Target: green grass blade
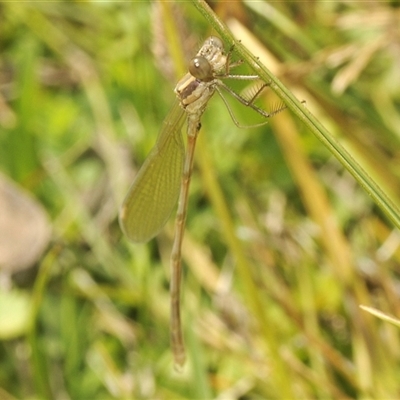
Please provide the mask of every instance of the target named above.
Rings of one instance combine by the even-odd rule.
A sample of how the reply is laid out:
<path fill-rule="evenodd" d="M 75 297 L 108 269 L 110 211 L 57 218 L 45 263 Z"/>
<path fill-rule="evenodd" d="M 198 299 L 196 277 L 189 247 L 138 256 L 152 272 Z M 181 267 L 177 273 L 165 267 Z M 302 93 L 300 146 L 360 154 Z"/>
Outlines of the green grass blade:
<path fill-rule="evenodd" d="M 229 45 L 233 45 L 244 61 L 248 63 L 260 77 L 263 80 L 271 83 L 270 87 L 306 126 L 328 149 L 336 158 L 353 176 L 378 206 L 392 222 L 398 228 L 400 228 L 400 210 L 372 178 L 368 174 L 351 155 L 315 117 L 308 111 L 306 106 L 296 99 L 292 93 L 252 54 L 239 42 L 234 37 L 226 26 L 216 15 L 206 3 L 204 0 L 191 0 L 195 6 L 213 27 Z"/>

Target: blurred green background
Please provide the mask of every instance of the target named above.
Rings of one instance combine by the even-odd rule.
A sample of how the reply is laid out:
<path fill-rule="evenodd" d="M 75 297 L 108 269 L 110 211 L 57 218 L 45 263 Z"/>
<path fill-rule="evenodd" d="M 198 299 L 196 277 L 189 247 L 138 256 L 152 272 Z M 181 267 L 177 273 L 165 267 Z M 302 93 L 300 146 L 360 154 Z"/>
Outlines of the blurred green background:
<path fill-rule="evenodd" d="M 400 236 L 353 178 L 289 111 L 281 113 L 261 128 L 239 129 L 233 123 L 222 101 L 215 96 L 203 117 L 192 184 L 183 252 L 183 321 L 188 360 L 181 374 L 173 370 L 169 341 L 169 258 L 173 236 L 173 217 L 158 237 L 147 244 L 131 244 L 122 236 L 116 216 L 127 189 L 156 140 L 160 126 L 174 99 L 173 89 L 185 65 L 208 35 L 215 33 L 190 1 L 170 2 L 5 2 L 0 4 L 0 322 L 0 399 L 176 399 L 355 398 L 394 399 L 400 396 L 400 351 L 399 328 L 360 309 L 359 304 L 372 307 L 399 318 Z M 400 10 L 398 2 L 289 2 L 213 1 L 213 9 L 239 39 L 275 73 L 351 153 L 397 206 L 400 202 Z M 260 122 L 258 116 L 230 100 L 235 115 L 245 126 Z M 279 100 L 268 94 L 260 100 L 263 108 L 272 110 Z M 243 65 L 239 72 L 253 73 Z"/>

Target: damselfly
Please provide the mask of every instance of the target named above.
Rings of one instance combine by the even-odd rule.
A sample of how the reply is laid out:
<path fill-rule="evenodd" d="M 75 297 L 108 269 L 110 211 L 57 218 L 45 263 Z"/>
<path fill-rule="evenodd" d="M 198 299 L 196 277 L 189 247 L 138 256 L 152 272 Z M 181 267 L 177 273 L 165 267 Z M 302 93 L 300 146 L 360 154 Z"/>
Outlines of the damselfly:
<path fill-rule="evenodd" d="M 177 98 L 168 116 L 164 121 L 156 143 L 137 175 L 122 205 L 119 218 L 121 227 L 128 238 L 135 242 L 147 242 L 158 234 L 169 218 L 177 202 L 178 206 L 175 230 L 175 236 L 171 256 L 171 281 L 170 285 L 171 301 L 171 345 L 175 364 L 182 365 L 185 360 L 185 352 L 182 334 L 180 315 L 181 251 L 187 208 L 189 186 L 192 172 L 195 146 L 200 127 L 200 120 L 209 100 L 216 91 L 224 101 L 235 123 L 239 126 L 222 94 L 221 89 L 228 91 L 239 101 L 267 118 L 272 116 L 285 109 L 283 105 L 268 113 L 254 105 L 254 101 L 268 84 L 263 83 L 249 100 L 230 89 L 221 79 L 258 80 L 258 75 L 234 75 L 229 72 L 233 65 L 230 61 L 231 50 L 225 55 L 222 40 L 211 35 L 204 43 L 197 54 L 189 63 L 189 71 L 177 84 L 175 90 Z M 186 154 L 180 130 L 187 119 L 187 143 Z"/>

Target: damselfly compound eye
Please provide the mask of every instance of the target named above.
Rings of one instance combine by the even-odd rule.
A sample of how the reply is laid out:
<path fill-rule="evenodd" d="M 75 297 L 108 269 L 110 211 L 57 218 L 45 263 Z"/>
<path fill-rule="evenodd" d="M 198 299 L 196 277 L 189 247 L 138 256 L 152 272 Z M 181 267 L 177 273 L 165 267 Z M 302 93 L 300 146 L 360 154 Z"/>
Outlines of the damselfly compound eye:
<path fill-rule="evenodd" d="M 223 43 L 220 38 L 219 38 L 215 36 L 212 36 L 208 38 L 207 41 L 208 42 L 214 47 L 219 48 L 217 49 L 224 50 Z"/>
<path fill-rule="evenodd" d="M 207 81 L 212 79 L 213 75 L 212 68 L 209 62 L 205 57 L 197 56 L 190 61 L 189 66 L 189 71 L 191 75 L 198 79 L 202 81 Z"/>

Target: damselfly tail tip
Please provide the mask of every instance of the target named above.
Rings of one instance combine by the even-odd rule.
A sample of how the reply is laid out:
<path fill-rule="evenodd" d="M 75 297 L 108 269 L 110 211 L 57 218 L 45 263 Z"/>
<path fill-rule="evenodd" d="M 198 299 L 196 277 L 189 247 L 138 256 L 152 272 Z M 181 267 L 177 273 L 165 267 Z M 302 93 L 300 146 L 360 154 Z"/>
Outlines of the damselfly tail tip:
<path fill-rule="evenodd" d="M 176 354 L 175 353 L 173 362 L 174 364 L 174 370 L 179 373 L 181 373 L 183 370 L 184 365 L 186 360 L 186 356 L 184 352 L 180 354 Z"/>

